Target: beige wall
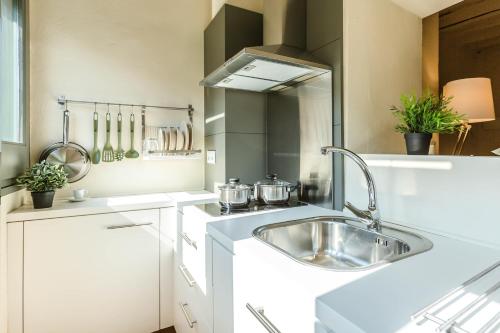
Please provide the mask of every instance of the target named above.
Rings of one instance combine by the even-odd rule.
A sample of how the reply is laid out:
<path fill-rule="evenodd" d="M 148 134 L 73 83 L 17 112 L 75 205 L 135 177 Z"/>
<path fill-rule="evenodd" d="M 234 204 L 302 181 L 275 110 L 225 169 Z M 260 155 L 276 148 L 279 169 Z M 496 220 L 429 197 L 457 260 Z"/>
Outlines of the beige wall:
<path fill-rule="evenodd" d="M 344 112 L 345 146 L 359 153 L 405 153 L 403 136 L 394 131 L 395 120 L 389 110 L 390 106 L 399 103 L 400 94 L 406 92 L 421 93 L 421 76 L 422 24 L 420 18 L 396 5 L 390 0 L 344 0 Z"/>
<path fill-rule="evenodd" d="M 196 110 L 194 121 L 195 148 L 203 148 L 203 89 L 197 85 L 203 77 L 203 31 L 210 18 L 210 0 L 190 0 L 176 1 L 154 0 L 71 0 L 46 0 L 31 2 L 31 157 L 34 162 L 43 148 L 52 143 L 61 141 L 62 113 L 55 100 L 59 94 L 74 99 L 95 100 L 158 105 L 186 106 L 191 103 Z M 93 196 L 116 194 L 203 188 L 203 158 L 195 160 L 145 161 L 139 160 L 125 160 L 121 162 L 95 165 L 86 178 L 58 194 L 66 197 L 72 187 L 87 187 Z M 92 149 L 92 107 L 75 106 L 71 108 L 70 140 L 81 144 L 88 149 Z M 160 111 L 150 111 L 155 119 L 150 123 L 165 124 L 175 124 L 187 119 L 186 113 Z M 104 118 L 105 108 L 101 108 L 100 148 L 104 143 Z M 123 110 L 126 121 L 124 128 L 128 131 L 128 117 L 131 111 L 127 108 Z M 136 150 L 141 146 L 139 139 L 140 130 L 136 130 Z M 128 150 L 128 132 L 124 135 L 125 146 Z M 135 110 L 136 120 L 140 120 L 140 110 Z M 113 109 L 113 118 L 116 122 L 117 109 Z M 112 140 L 116 146 L 115 134 Z"/>
<path fill-rule="evenodd" d="M 238 7 L 257 12 L 261 13 L 263 12 L 264 0 L 211 0 L 211 13 L 212 19 L 224 4 L 229 4 Z M 276 1 L 278 0 L 271 0 Z"/>

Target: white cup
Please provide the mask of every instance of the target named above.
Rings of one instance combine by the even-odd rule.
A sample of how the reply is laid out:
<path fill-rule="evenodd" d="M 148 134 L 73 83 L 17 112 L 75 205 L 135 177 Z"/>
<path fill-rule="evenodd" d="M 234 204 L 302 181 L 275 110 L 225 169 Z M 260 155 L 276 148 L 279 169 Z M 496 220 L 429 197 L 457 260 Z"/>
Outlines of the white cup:
<path fill-rule="evenodd" d="M 88 193 L 89 192 L 85 189 L 76 189 L 74 190 L 73 191 L 73 195 L 74 199 L 79 200 L 84 200 Z"/>

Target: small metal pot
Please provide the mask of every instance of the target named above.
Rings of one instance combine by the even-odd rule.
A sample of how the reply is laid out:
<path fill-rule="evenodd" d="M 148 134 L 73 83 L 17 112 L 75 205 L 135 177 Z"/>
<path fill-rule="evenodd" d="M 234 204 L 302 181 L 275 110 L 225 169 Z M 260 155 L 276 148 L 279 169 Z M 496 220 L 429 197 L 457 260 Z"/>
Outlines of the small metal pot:
<path fill-rule="evenodd" d="M 258 182 L 254 184 L 255 197 L 262 203 L 273 205 L 280 204 L 287 204 L 290 198 L 290 193 L 296 190 L 297 186 L 284 181 L 278 179 L 276 174 L 271 174 L 266 176 L 267 179 Z"/>
<path fill-rule="evenodd" d="M 220 193 L 219 201 L 220 205 L 226 208 L 243 208 L 248 207 L 251 200 L 252 187 L 244 184 L 240 184 L 238 178 L 229 178 L 229 183 L 219 187 Z"/>

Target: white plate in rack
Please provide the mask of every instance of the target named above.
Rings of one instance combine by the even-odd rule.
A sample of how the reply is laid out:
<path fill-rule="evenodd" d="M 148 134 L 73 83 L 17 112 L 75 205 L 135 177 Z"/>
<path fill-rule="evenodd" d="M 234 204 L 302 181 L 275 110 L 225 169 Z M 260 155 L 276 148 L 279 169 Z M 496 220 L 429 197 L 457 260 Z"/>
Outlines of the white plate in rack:
<path fill-rule="evenodd" d="M 184 141 L 181 149 L 184 150 L 188 150 L 189 144 L 189 130 L 188 126 L 186 122 L 182 122 L 179 127 L 181 134 L 182 138 L 183 136 Z"/>
<path fill-rule="evenodd" d="M 180 127 L 177 127 L 177 139 L 176 150 L 184 150 L 185 140 L 186 142 L 184 132 L 182 131 Z"/>
<path fill-rule="evenodd" d="M 175 127 L 171 127 L 169 130 L 169 150 L 176 150 L 177 142 L 177 128 Z"/>
<path fill-rule="evenodd" d="M 164 141 L 163 144 L 163 149 L 168 151 L 170 147 L 170 128 L 168 127 L 164 127 L 166 128 L 162 128 L 163 132 Z"/>

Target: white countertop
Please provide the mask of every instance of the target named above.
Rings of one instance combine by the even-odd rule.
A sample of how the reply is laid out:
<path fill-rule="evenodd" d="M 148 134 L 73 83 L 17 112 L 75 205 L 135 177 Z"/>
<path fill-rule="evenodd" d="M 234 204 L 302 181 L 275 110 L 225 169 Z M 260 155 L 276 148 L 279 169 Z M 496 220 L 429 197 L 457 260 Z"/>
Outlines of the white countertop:
<path fill-rule="evenodd" d="M 149 194 L 96 198 L 90 198 L 82 202 L 71 202 L 68 200 L 55 200 L 52 208 L 43 209 L 33 209 L 32 205 L 25 205 L 7 214 L 6 221 L 11 222 L 27 221 L 62 217 L 109 213 L 123 211 L 150 209 L 171 207 L 179 205 L 192 205 L 215 200 L 219 197 L 213 193 L 205 191 L 190 191 L 188 192 L 178 192 Z"/>
<path fill-rule="evenodd" d="M 490 248 L 421 231 L 405 228 L 426 237 L 433 242 L 433 247 L 430 251 L 372 269 L 353 272 L 341 272 L 315 268 L 294 261 L 251 236 L 253 230 L 261 225 L 315 216 L 336 215 L 344 215 L 343 213 L 312 206 L 307 206 L 248 215 L 238 215 L 233 218 L 226 217 L 219 219 L 207 216 L 207 231 L 215 239 L 234 253 L 259 256 L 264 264 L 285 279 L 296 285 L 295 293 L 307 294 L 311 302 L 311 310 L 322 323 L 337 333 L 350 332 L 380 333 L 401 332 L 432 332 L 435 327 L 431 325 L 416 327 L 411 323 L 410 316 L 425 306 L 438 299 L 471 277 L 500 259 L 500 252 Z"/>

